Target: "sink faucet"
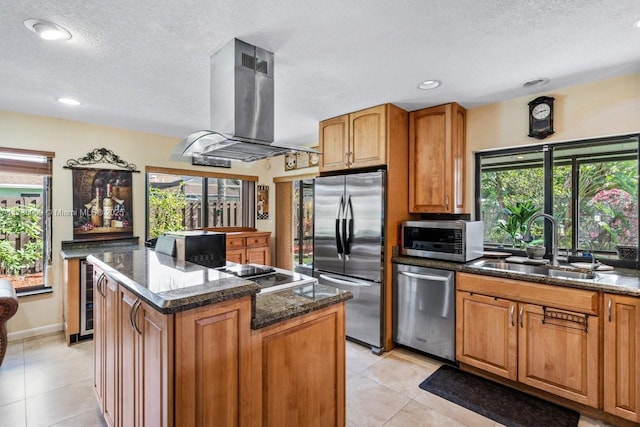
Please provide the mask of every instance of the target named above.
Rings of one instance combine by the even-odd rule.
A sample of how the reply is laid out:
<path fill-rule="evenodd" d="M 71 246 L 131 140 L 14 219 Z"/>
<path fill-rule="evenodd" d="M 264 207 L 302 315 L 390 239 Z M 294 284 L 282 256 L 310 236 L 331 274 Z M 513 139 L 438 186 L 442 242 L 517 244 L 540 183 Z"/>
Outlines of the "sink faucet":
<path fill-rule="evenodd" d="M 525 235 L 523 237 L 523 241 L 528 243 L 533 240 L 531 234 L 530 230 L 532 222 L 538 217 L 542 217 L 548 219 L 551 223 L 553 228 L 552 249 L 552 266 L 556 267 L 559 266 L 558 254 L 559 234 L 558 226 L 556 221 L 551 215 L 544 213 L 537 213 L 530 217 L 527 223 Z"/>
<path fill-rule="evenodd" d="M 599 268 L 600 264 L 600 260 L 596 260 L 592 242 L 590 241 L 592 240 L 584 240 L 584 242 L 588 244 L 590 249 L 591 261 L 590 271 L 595 271 Z"/>

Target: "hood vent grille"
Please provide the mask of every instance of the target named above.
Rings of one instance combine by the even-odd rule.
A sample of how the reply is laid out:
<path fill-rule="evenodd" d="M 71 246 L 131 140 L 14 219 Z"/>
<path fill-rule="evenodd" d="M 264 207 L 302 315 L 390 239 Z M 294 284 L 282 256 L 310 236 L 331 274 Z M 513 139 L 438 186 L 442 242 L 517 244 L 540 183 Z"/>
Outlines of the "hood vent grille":
<path fill-rule="evenodd" d="M 255 57 L 256 56 L 251 56 L 243 52 L 242 55 L 242 66 L 254 71 L 264 74 L 268 75 L 268 62 Z"/>

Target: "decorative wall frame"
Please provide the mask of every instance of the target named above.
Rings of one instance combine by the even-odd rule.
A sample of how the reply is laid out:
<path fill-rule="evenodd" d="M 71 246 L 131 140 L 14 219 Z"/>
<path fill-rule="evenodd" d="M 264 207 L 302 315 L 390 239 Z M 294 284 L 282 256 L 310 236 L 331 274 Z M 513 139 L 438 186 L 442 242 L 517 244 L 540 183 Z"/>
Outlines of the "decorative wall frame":
<path fill-rule="evenodd" d="M 257 204 L 256 202 L 257 210 L 257 220 L 269 220 L 269 185 L 257 185 Z"/>
<path fill-rule="evenodd" d="M 77 168 L 73 170 L 73 240 L 80 240 L 128 237 L 133 237 L 132 186 L 132 171 L 124 171 L 104 169 Z"/>
<path fill-rule="evenodd" d="M 67 169 L 75 169 L 97 164 L 112 164 L 116 166 L 129 171 L 138 173 L 140 172 L 135 164 L 129 163 L 123 160 L 112 151 L 105 148 L 98 148 L 100 149 L 95 149 L 84 156 L 77 159 L 69 159 L 63 167 Z"/>
<path fill-rule="evenodd" d="M 284 170 L 288 171 L 310 167 L 319 166 L 319 154 L 316 153 L 300 152 L 285 154 L 285 159 Z M 311 147 L 317 151 L 318 147 Z"/>

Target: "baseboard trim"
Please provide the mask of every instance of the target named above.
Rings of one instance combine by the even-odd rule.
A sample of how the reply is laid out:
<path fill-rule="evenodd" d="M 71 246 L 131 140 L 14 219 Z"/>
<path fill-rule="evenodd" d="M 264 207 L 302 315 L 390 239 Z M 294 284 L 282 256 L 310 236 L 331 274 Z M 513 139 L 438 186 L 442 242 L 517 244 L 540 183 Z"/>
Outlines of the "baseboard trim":
<path fill-rule="evenodd" d="M 8 341 L 15 341 L 47 334 L 58 332 L 63 330 L 63 323 L 58 323 L 34 328 L 15 332 L 8 333 L 7 336 Z"/>

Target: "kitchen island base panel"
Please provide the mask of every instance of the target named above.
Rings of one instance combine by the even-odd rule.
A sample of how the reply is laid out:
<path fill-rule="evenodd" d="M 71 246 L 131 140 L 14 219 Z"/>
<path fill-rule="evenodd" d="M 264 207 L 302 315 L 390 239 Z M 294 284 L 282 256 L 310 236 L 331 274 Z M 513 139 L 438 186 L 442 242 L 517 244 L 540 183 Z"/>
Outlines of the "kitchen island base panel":
<path fill-rule="evenodd" d="M 263 427 L 272 426 L 345 426 L 345 308 L 344 304 L 330 306 L 304 316 L 264 328 L 254 332 L 252 340 L 252 366 L 254 379 L 253 400 L 253 413 L 261 418 Z M 302 347 L 306 352 L 299 352 Z"/>

